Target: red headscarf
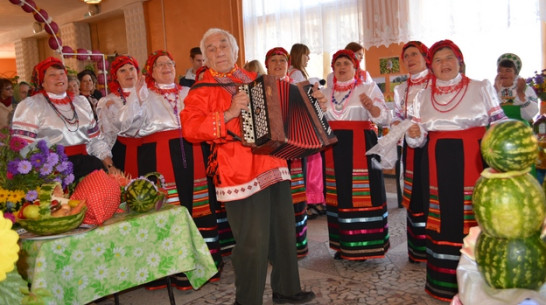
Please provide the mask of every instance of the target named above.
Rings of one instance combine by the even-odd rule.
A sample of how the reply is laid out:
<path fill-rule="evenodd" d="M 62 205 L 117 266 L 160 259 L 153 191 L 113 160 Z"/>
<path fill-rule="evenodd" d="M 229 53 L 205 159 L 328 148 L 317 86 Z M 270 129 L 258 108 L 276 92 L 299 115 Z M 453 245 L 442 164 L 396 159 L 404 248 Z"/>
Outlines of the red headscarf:
<path fill-rule="evenodd" d="M 137 71 L 139 68 L 137 60 L 131 56 L 118 56 L 112 61 L 110 71 L 110 81 L 108 85 L 110 92 L 115 93 L 113 94 L 119 95 L 120 85 L 117 79 L 117 72 L 123 65 L 130 64 L 134 66 Z"/>
<path fill-rule="evenodd" d="M 35 88 L 34 92 L 36 93 L 42 90 L 42 84 L 44 80 L 46 70 L 52 66 L 56 68 L 63 69 L 67 71 L 62 61 L 54 57 L 50 57 L 38 63 L 33 69 L 32 80 Z"/>
<path fill-rule="evenodd" d="M 284 48 L 280 47 L 275 47 L 267 52 L 265 59 L 265 65 L 267 69 L 268 67 L 268 60 L 271 56 L 278 55 L 283 55 L 285 56 L 288 63 L 288 66 L 290 66 L 290 58 L 289 54 Z"/>
<path fill-rule="evenodd" d="M 450 48 L 458 59 L 459 59 L 460 69 L 460 73 L 464 73 L 465 66 L 463 54 L 458 46 L 450 40 L 445 39 L 447 40 L 442 40 L 435 43 L 430 47 L 427 58 L 427 66 L 431 67 L 432 61 L 433 58 L 435 53 L 440 50 L 446 48 Z"/>
<path fill-rule="evenodd" d="M 401 55 L 400 57 L 403 62 L 404 58 L 404 53 L 408 48 L 413 47 L 417 48 L 425 59 L 426 61 L 429 50 L 427 46 L 419 41 L 410 41 L 404 45 L 402 49 Z"/>
<path fill-rule="evenodd" d="M 331 65 L 332 69 L 334 68 L 334 64 L 336 60 L 340 57 L 346 57 L 351 60 L 355 69 L 358 70 L 360 69 L 359 64 L 359 62 L 355 54 L 352 50 L 343 49 L 338 51 L 334 54 L 332 58 Z M 357 74 L 358 73 L 355 73 L 355 78 Z"/>
<path fill-rule="evenodd" d="M 154 87 L 155 81 L 152 76 L 153 68 L 153 66 L 158 57 L 162 56 L 166 56 L 170 58 L 173 62 L 174 60 L 172 56 L 168 51 L 164 50 L 157 50 L 150 54 L 147 60 L 143 73 L 145 75 L 145 79 L 148 87 Z"/>

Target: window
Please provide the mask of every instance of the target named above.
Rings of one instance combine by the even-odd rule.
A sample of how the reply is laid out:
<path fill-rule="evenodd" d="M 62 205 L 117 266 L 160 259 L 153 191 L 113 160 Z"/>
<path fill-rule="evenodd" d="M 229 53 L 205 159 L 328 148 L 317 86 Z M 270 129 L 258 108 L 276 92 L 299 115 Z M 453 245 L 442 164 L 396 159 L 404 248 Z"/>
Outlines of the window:
<path fill-rule="evenodd" d="M 330 70 L 330 60 L 333 53 L 352 41 L 360 42 L 367 48 L 412 40 L 419 40 L 430 46 L 434 42 L 443 39 L 453 40 L 462 50 L 467 67 L 466 74 L 473 79 L 488 79 L 492 81 L 496 74 L 496 59 L 505 52 L 517 53 L 522 59 L 523 65 L 520 76 L 529 77 L 542 68 L 542 48 L 538 0 L 445 0 L 441 1 L 433 0 L 282 0 L 275 1 L 263 0 L 244 0 L 243 5 L 243 18 L 245 37 L 245 52 L 248 60 L 257 59 L 263 62 L 266 52 L 273 47 L 281 46 L 288 50 L 295 43 L 304 43 L 311 49 L 311 59 L 307 68 L 310 76 L 324 77 Z"/>

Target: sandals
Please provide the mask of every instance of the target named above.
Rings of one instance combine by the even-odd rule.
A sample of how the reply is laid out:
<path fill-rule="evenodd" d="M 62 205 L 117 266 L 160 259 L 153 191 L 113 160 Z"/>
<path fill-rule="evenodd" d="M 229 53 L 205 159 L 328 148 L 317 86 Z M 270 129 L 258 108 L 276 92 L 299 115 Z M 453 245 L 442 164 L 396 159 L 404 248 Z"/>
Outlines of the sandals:
<path fill-rule="evenodd" d="M 309 219 L 313 219 L 317 217 L 317 216 L 321 216 L 326 214 L 326 207 L 320 204 L 314 204 L 312 205 L 308 205 L 307 208 L 307 215 Z"/>

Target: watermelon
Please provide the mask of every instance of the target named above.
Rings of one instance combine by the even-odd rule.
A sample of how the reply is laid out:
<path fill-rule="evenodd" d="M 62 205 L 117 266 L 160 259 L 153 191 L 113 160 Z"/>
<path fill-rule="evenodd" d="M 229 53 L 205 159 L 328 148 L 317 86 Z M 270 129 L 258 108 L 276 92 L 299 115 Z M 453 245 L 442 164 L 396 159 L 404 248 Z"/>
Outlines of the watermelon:
<path fill-rule="evenodd" d="M 38 199 L 40 207 L 40 215 L 43 217 L 48 217 L 51 215 L 51 211 L 50 207 L 51 203 L 53 197 L 63 197 L 64 194 L 61 183 L 55 182 L 51 183 L 42 184 L 39 189 L 38 194 Z"/>
<path fill-rule="evenodd" d="M 44 217 L 36 220 L 26 219 L 20 219 L 17 221 L 22 227 L 28 231 L 37 235 L 51 235 L 63 233 L 69 231 L 78 227 L 82 222 L 84 218 L 87 208 L 85 205 L 78 214 L 59 217 Z"/>
<path fill-rule="evenodd" d="M 476 245 L 475 252 L 476 261 L 478 265 L 478 269 L 489 286 L 500 289 L 509 288 L 515 288 L 538 289 L 546 280 L 546 244 L 540 239 L 539 234 L 535 234 L 529 237 L 525 238 L 505 239 L 494 237 L 482 232 L 478 238 Z"/>
<path fill-rule="evenodd" d="M 529 169 L 524 171 L 500 173 L 496 172 L 489 167 L 481 173 L 481 177 L 476 182 L 472 197 L 474 213 L 481 229 L 489 235 L 504 238 L 524 238 L 534 234 L 540 231 L 546 214 L 546 198 L 541 186 L 538 182 L 532 175 L 528 173 Z"/>
<path fill-rule="evenodd" d="M 517 120 L 507 120 L 493 125 L 489 128 L 482 139 L 481 146 L 481 152 L 484 159 L 489 166 L 499 171 L 517 171 L 526 169 L 536 162 L 538 154 L 538 141 L 533 132 L 532 128 Z"/>
<path fill-rule="evenodd" d="M 157 186 L 152 182 L 144 177 L 140 177 L 133 180 L 129 183 L 125 189 L 125 196 L 126 202 L 130 209 L 139 212 L 146 212 L 150 210 L 155 206 L 157 202 L 163 199 L 164 197 L 163 193 L 159 192 Z"/>

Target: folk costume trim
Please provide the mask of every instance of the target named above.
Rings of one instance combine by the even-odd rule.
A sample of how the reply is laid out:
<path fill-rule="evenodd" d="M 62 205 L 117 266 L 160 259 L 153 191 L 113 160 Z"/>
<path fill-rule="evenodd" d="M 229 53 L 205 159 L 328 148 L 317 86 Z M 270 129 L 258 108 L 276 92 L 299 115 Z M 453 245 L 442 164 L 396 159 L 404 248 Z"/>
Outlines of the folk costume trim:
<path fill-rule="evenodd" d="M 362 152 L 366 151 L 365 143 L 363 139 L 365 139 L 365 130 L 373 130 L 373 124 L 369 121 L 353 121 L 349 122 L 343 121 L 331 121 L 329 124 L 333 130 L 340 129 L 350 129 L 354 131 L 353 139 L 358 139 L 354 141 L 352 156 L 353 156 L 352 200 L 354 207 L 372 207 L 368 169 L 369 166 L 366 157 L 362 157 Z M 327 161 L 326 168 L 326 203 L 330 205 L 337 205 L 338 200 L 336 188 L 335 171 L 333 161 L 333 150 L 328 148 L 325 152 Z"/>
<path fill-rule="evenodd" d="M 438 190 L 438 180 L 436 160 L 436 146 L 438 141 L 442 139 L 462 139 L 464 148 L 464 188 L 463 192 L 464 200 L 464 234 L 468 234 L 470 227 L 477 225 L 472 208 L 472 194 L 476 180 L 478 179 L 483 168 L 477 166 L 477 162 L 482 162 L 480 152 L 480 142 L 485 132 L 485 127 L 474 127 L 465 130 L 445 131 L 429 131 L 429 139 L 428 152 L 430 160 L 429 176 L 430 182 L 430 198 L 427 225 L 426 228 L 440 233 L 441 223 L 441 213 L 440 200 Z"/>

